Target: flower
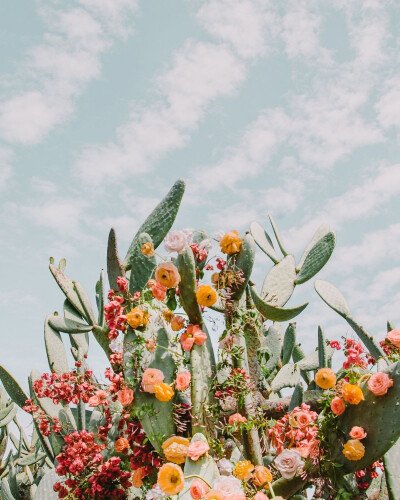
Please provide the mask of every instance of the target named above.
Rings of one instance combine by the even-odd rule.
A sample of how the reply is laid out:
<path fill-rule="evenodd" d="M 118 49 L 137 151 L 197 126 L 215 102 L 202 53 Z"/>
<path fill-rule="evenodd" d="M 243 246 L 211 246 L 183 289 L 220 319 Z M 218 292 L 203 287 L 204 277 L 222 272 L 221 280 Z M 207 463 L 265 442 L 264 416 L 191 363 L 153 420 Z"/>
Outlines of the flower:
<path fill-rule="evenodd" d="M 364 457 L 365 452 L 365 448 L 363 444 L 357 439 L 354 439 L 347 441 L 343 447 L 342 453 L 348 460 L 355 461 L 359 460 Z"/>
<path fill-rule="evenodd" d="M 315 378 L 315 383 L 320 387 L 323 389 L 329 389 L 335 386 L 336 382 L 336 376 L 334 372 L 329 368 L 322 368 L 317 371 Z"/>
<path fill-rule="evenodd" d="M 156 350 L 156 340 L 152 338 L 149 338 L 146 342 L 145 344 L 146 348 L 149 352 L 154 353 Z"/>
<path fill-rule="evenodd" d="M 331 405 L 330 405 L 332 412 L 336 415 L 341 415 L 345 410 L 345 403 L 342 398 L 336 397 L 331 401 Z"/>
<path fill-rule="evenodd" d="M 142 310 L 138 308 L 134 308 L 126 315 L 126 319 L 129 325 L 134 329 L 138 328 L 139 326 L 147 324 L 148 320 L 148 315 Z"/>
<path fill-rule="evenodd" d="M 163 317 L 166 322 L 169 323 L 171 322 L 174 317 L 174 312 L 169 309 L 164 309 L 162 312 Z"/>
<path fill-rule="evenodd" d="M 128 288 L 128 281 L 124 278 L 122 276 L 118 276 L 116 280 L 116 282 L 120 291 L 124 293 L 125 292 L 127 292 Z"/>
<path fill-rule="evenodd" d="M 290 424 L 294 427 L 299 428 L 303 428 L 308 426 L 311 420 L 311 417 L 309 413 L 304 411 L 294 412 L 290 419 Z"/>
<path fill-rule="evenodd" d="M 209 307 L 216 303 L 217 299 L 217 295 L 215 290 L 211 287 L 207 285 L 200 285 L 197 290 L 196 295 L 197 302 L 202 306 L 205 306 Z"/>
<path fill-rule="evenodd" d="M 199 479 L 195 479 L 192 483 L 190 487 L 190 493 L 193 499 L 198 500 L 204 497 L 206 494 L 210 489 L 203 481 Z"/>
<path fill-rule="evenodd" d="M 174 393 L 174 392 L 170 385 L 162 382 L 154 386 L 154 393 L 157 399 L 162 402 L 167 402 L 173 397 Z"/>
<path fill-rule="evenodd" d="M 217 478 L 213 484 L 213 489 L 221 494 L 223 498 L 226 497 L 231 497 L 235 495 L 243 495 L 243 491 L 242 484 L 240 480 L 233 476 L 221 476 Z"/>
<path fill-rule="evenodd" d="M 188 456 L 191 460 L 196 461 L 210 449 L 208 443 L 202 440 L 197 440 L 199 441 L 194 441 L 190 443 L 188 450 Z"/>
<path fill-rule="evenodd" d="M 166 493 L 161 490 L 160 486 L 156 483 L 155 487 L 154 487 L 148 491 L 147 492 L 145 498 L 147 500 L 158 500 L 167 496 L 168 496 Z"/>
<path fill-rule="evenodd" d="M 189 387 L 191 379 L 191 375 L 190 372 L 186 371 L 181 371 L 183 372 L 178 373 L 176 378 L 175 385 L 177 390 L 183 391 L 187 389 Z"/>
<path fill-rule="evenodd" d="M 290 479 L 294 477 L 297 471 L 302 464 L 302 459 L 301 455 L 297 450 L 289 449 L 284 449 L 277 457 L 275 460 L 275 466 L 281 474 L 285 479 Z"/>
<path fill-rule="evenodd" d="M 158 265 L 155 272 L 155 278 L 158 283 L 168 288 L 173 288 L 177 286 L 181 280 L 178 270 L 175 265 L 171 262 L 165 262 Z"/>
<path fill-rule="evenodd" d="M 254 466 L 249 460 L 243 460 L 245 461 L 241 461 L 237 462 L 235 469 L 235 476 L 239 479 L 243 481 L 248 481 L 252 476 L 252 471 L 253 473 L 255 467 Z"/>
<path fill-rule="evenodd" d="M 135 488 L 139 488 L 142 486 L 143 482 L 142 480 L 147 474 L 144 467 L 141 467 L 133 471 L 131 478 L 132 483 Z"/>
<path fill-rule="evenodd" d="M 265 466 L 257 465 L 255 468 L 252 479 L 254 484 L 258 487 L 262 486 L 266 483 L 272 482 L 273 478 L 271 473 L 269 469 Z"/>
<path fill-rule="evenodd" d="M 98 396 L 94 395 L 90 397 L 88 403 L 90 407 L 96 407 L 100 405 L 100 398 Z"/>
<path fill-rule="evenodd" d="M 147 242 L 143 244 L 141 248 L 141 253 L 149 257 L 153 256 L 155 254 L 153 245 L 151 242 Z"/>
<path fill-rule="evenodd" d="M 376 396 L 385 395 L 390 387 L 393 386 L 393 380 L 389 378 L 388 374 L 381 372 L 377 372 L 371 376 L 368 382 L 368 389 Z"/>
<path fill-rule="evenodd" d="M 268 498 L 263 492 L 259 491 L 260 492 L 257 492 L 253 499 L 254 500 L 268 500 Z M 277 498 L 276 496 L 275 498 Z"/>
<path fill-rule="evenodd" d="M 155 299 L 162 301 L 165 299 L 166 295 L 167 289 L 165 286 L 158 282 L 154 280 L 148 280 L 148 285 L 151 289 L 153 295 Z"/>
<path fill-rule="evenodd" d="M 223 475 L 228 476 L 226 475 L 231 475 L 233 470 L 233 466 L 232 462 L 231 462 L 225 458 L 220 459 L 217 464 L 220 474 Z"/>
<path fill-rule="evenodd" d="M 94 395 L 89 398 L 88 402 L 90 407 L 96 407 L 100 405 L 107 404 L 108 404 L 108 399 L 107 401 L 108 396 L 107 392 L 103 390 L 97 390 Z"/>
<path fill-rule="evenodd" d="M 127 388 L 119 391 L 117 397 L 119 402 L 124 406 L 126 406 L 133 402 L 134 396 L 134 392 L 131 388 Z"/>
<path fill-rule="evenodd" d="M 400 347 L 400 330 L 392 330 L 386 334 L 386 339 L 388 341 L 397 347 Z"/>
<path fill-rule="evenodd" d="M 111 340 L 110 345 L 109 343 L 110 350 L 114 353 L 122 353 L 123 351 L 123 343 L 122 339 L 118 338 Z"/>
<path fill-rule="evenodd" d="M 184 328 L 185 324 L 185 319 L 181 316 L 177 315 L 173 317 L 173 318 L 171 321 L 171 327 L 173 331 L 178 331 Z"/>
<path fill-rule="evenodd" d="M 155 386 L 163 381 L 165 377 L 162 371 L 158 369 L 152 368 L 147 368 L 144 372 L 142 378 L 142 387 L 144 392 L 153 393 L 155 392 Z"/>
<path fill-rule="evenodd" d="M 358 404 L 364 399 L 363 393 L 361 389 L 358 385 L 354 385 L 347 383 L 343 385 L 342 391 L 342 395 L 343 399 L 351 404 L 357 405 Z"/>
<path fill-rule="evenodd" d="M 164 239 L 164 243 L 165 249 L 169 252 L 175 252 L 182 253 L 191 240 L 191 236 L 187 232 L 178 230 L 173 230 L 168 233 Z"/>
<path fill-rule="evenodd" d="M 229 417 L 228 423 L 231 425 L 233 425 L 235 421 L 236 422 L 240 423 L 241 422 L 246 422 L 247 420 L 247 418 L 243 416 L 239 413 L 235 413 Z"/>
<path fill-rule="evenodd" d="M 125 453 L 125 454 L 129 451 L 130 447 L 129 440 L 123 437 L 120 437 L 120 438 L 116 440 L 114 448 L 117 453 Z"/>
<path fill-rule="evenodd" d="M 183 490 L 184 484 L 184 477 L 182 469 L 178 465 L 171 463 L 166 463 L 160 468 L 158 472 L 157 479 L 158 484 L 163 492 L 170 496 L 176 495 L 178 493 Z"/>
<path fill-rule="evenodd" d="M 210 490 L 205 496 L 205 500 L 223 500 L 222 494 L 219 492 L 214 490 Z"/>
<path fill-rule="evenodd" d="M 207 338 L 207 334 L 201 330 L 200 326 L 190 324 L 187 328 L 185 332 L 181 335 L 180 340 L 182 347 L 184 351 L 189 352 L 193 346 L 194 343 L 199 346 L 203 345 Z"/>
<path fill-rule="evenodd" d="M 189 444 L 189 440 L 185 438 L 178 436 L 172 436 L 165 441 L 162 445 L 162 449 L 167 460 L 176 464 L 181 464 L 185 462 L 188 450 Z"/>
<path fill-rule="evenodd" d="M 242 244 L 242 239 L 238 235 L 238 231 L 230 231 L 223 236 L 219 242 L 222 252 L 231 255 L 235 253 L 239 252 Z"/>
<path fill-rule="evenodd" d="M 359 440 L 364 438 L 368 435 L 367 434 L 363 428 L 358 426 L 354 426 L 349 433 L 349 434 L 352 439 Z"/>

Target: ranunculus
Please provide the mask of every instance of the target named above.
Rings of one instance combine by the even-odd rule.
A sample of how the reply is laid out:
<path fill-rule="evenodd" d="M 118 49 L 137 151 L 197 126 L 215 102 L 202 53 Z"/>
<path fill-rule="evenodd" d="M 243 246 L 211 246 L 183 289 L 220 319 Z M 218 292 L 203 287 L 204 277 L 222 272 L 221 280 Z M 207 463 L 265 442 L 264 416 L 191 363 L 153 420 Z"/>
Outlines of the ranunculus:
<path fill-rule="evenodd" d="M 165 299 L 166 295 L 167 289 L 165 286 L 158 282 L 154 280 L 148 280 L 148 285 L 151 289 L 153 295 L 155 299 L 162 301 Z"/>
<path fill-rule="evenodd" d="M 290 479 L 294 477 L 299 468 L 302 464 L 302 459 L 301 455 L 297 450 L 289 449 L 284 449 L 277 457 L 274 462 L 275 466 L 281 474 L 285 479 Z"/>
<path fill-rule="evenodd" d="M 393 386 L 393 380 L 389 378 L 388 374 L 381 372 L 377 372 L 371 376 L 368 382 L 368 389 L 376 396 L 381 396 L 386 394 L 389 388 Z"/>
<path fill-rule="evenodd" d="M 185 462 L 187 454 L 189 443 L 189 439 L 179 436 L 172 436 L 165 441 L 162 445 L 163 451 L 167 460 L 176 464 L 181 464 Z"/>
<path fill-rule="evenodd" d="M 350 437 L 353 439 L 357 439 L 359 440 L 364 438 L 368 435 L 367 434 L 363 428 L 358 426 L 354 426 L 349 433 Z"/>
<path fill-rule="evenodd" d="M 236 495 L 243 495 L 243 490 L 241 481 L 233 476 L 221 476 L 216 479 L 213 485 L 213 490 L 214 490 L 222 494 L 223 497 L 230 497 Z"/>
<path fill-rule="evenodd" d="M 400 347 L 400 330 L 392 330 L 386 334 L 386 339 L 387 340 L 397 347 Z"/>
<path fill-rule="evenodd" d="M 204 306 L 210 307 L 211 306 L 217 302 L 217 295 L 215 290 L 211 287 L 207 285 L 200 285 L 197 290 L 196 294 L 196 298 L 199 305 Z"/>
<path fill-rule="evenodd" d="M 144 372 L 142 378 L 142 387 L 145 392 L 151 393 L 155 393 L 154 386 L 164 381 L 164 375 L 162 371 L 158 369 L 152 368 L 147 368 Z"/>
<path fill-rule="evenodd" d="M 181 278 L 177 268 L 172 262 L 163 262 L 157 266 L 155 273 L 155 280 L 159 283 L 167 288 L 174 288 L 178 285 L 181 280 Z"/>
<path fill-rule="evenodd" d="M 242 460 L 244 461 L 240 461 L 236 464 L 234 473 L 237 478 L 243 481 L 248 481 L 252 476 L 252 471 L 253 473 L 255 467 L 254 466 L 249 460 Z"/>
<path fill-rule="evenodd" d="M 232 474 L 233 468 L 233 464 L 228 459 L 224 458 L 223 458 L 217 462 L 217 464 L 220 474 L 223 475 L 228 476 Z"/>
<path fill-rule="evenodd" d="M 193 499 L 198 500 L 202 499 L 208 492 L 211 489 L 203 481 L 199 479 L 195 479 L 192 483 L 190 487 L 190 493 Z"/>
<path fill-rule="evenodd" d="M 185 324 L 185 318 L 181 316 L 177 315 L 173 317 L 171 321 L 171 327 L 173 331 L 178 331 L 184 328 Z"/>
<path fill-rule="evenodd" d="M 206 442 L 202 440 L 197 440 L 199 441 L 194 441 L 189 445 L 188 452 L 188 457 L 194 461 L 197 461 L 200 457 L 206 453 L 207 453 L 210 448 L 207 442 Z"/>
<path fill-rule="evenodd" d="M 336 397 L 331 401 L 331 405 L 330 405 L 332 412 L 336 415 L 340 415 L 345 411 L 346 405 L 345 407 L 345 403 L 342 398 Z"/>
<path fill-rule="evenodd" d="M 133 401 L 134 397 L 134 392 L 131 388 L 127 388 L 119 391 L 117 396 L 118 400 L 123 406 L 127 406 L 128 405 Z"/>
<path fill-rule="evenodd" d="M 174 391 L 170 385 L 162 382 L 160 383 L 155 385 L 154 388 L 154 392 L 155 396 L 159 401 L 163 402 L 167 402 L 173 397 L 174 393 Z"/>
<path fill-rule="evenodd" d="M 222 252 L 227 253 L 225 254 L 231 255 L 239 252 L 242 244 L 242 240 L 238 235 L 238 231 L 230 231 L 223 236 L 219 242 Z"/>
<path fill-rule="evenodd" d="M 125 454 L 129 451 L 130 447 L 129 441 L 126 438 L 122 437 L 118 439 L 117 439 L 115 443 L 115 451 L 118 453 L 125 453 Z"/>
<path fill-rule="evenodd" d="M 365 448 L 364 446 L 359 440 L 355 439 L 356 440 L 351 440 L 347 441 L 343 448 L 342 452 L 345 457 L 349 460 L 354 461 L 360 460 L 364 456 L 365 452 Z"/>
<path fill-rule="evenodd" d="M 290 423 L 295 427 L 303 428 L 306 427 L 310 423 L 311 417 L 309 413 L 304 411 L 298 411 L 291 416 Z"/>
<path fill-rule="evenodd" d="M 176 379 L 175 384 L 177 390 L 183 391 L 187 389 L 189 387 L 191 379 L 191 375 L 189 371 L 178 372 Z"/>
<path fill-rule="evenodd" d="M 149 257 L 153 256 L 155 253 L 153 244 L 149 242 L 147 242 L 143 244 L 141 248 L 141 253 Z"/>
<path fill-rule="evenodd" d="M 364 401 L 364 396 L 362 391 L 360 387 L 358 385 L 346 383 L 343 387 L 342 390 L 342 395 L 343 399 L 351 404 L 358 405 L 363 399 Z"/>
<path fill-rule="evenodd" d="M 334 372 L 329 368 L 322 368 L 317 371 L 315 378 L 315 383 L 320 387 L 323 389 L 329 389 L 335 386 L 336 382 L 336 376 Z"/>
<path fill-rule="evenodd" d="M 265 484 L 273 481 L 273 477 L 270 471 L 267 467 L 260 465 L 256 465 L 255 468 L 253 475 L 252 480 L 255 486 L 260 487 L 264 485 L 267 489 L 269 485 Z"/>
<path fill-rule="evenodd" d="M 246 422 L 247 420 L 247 418 L 243 416 L 239 413 L 235 413 L 229 417 L 228 423 L 231 425 L 235 422 L 239 422 L 238 423 L 242 422 Z"/>
<path fill-rule="evenodd" d="M 169 252 L 175 252 L 182 253 L 187 245 L 189 244 L 190 238 L 186 232 L 179 230 L 173 230 L 168 233 L 164 239 L 164 243 L 165 249 Z"/>
<path fill-rule="evenodd" d="M 144 325 L 148 322 L 148 315 L 141 309 L 137 308 L 133 308 L 127 315 L 126 313 L 126 318 L 129 325 L 134 329 L 138 328 L 139 326 Z"/>
<path fill-rule="evenodd" d="M 146 342 L 145 344 L 146 348 L 149 352 L 154 353 L 156 349 L 156 340 L 152 338 L 149 338 Z"/>

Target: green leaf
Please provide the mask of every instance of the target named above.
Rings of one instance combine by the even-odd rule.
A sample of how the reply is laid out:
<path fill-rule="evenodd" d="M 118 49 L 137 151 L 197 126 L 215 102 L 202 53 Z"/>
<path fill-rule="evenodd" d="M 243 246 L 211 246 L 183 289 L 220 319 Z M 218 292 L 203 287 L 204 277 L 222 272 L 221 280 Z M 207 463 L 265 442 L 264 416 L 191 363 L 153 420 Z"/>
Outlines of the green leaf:
<path fill-rule="evenodd" d="M 42 398 L 38 398 L 36 394 L 35 398 L 39 406 L 44 410 L 46 414 L 52 418 L 59 418 L 59 413 L 62 408 L 62 404 L 55 404 L 52 399 L 48 397 Z M 28 379 L 30 388 L 31 388 L 31 393 L 34 393 L 33 386 L 34 382 L 41 379 L 40 373 L 36 369 L 32 369 L 31 373 Z"/>
<path fill-rule="evenodd" d="M 400 497 L 400 438 L 389 450 L 384 456 L 383 460 L 385 471 L 386 482 L 389 496 L 389 500 L 398 500 Z"/>
<path fill-rule="evenodd" d="M 12 400 L 21 408 L 25 405 L 25 402 L 28 397 L 22 389 L 17 382 L 11 375 L 4 367 L 0 365 L 0 379 L 5 389 Z"/>
<path fill-rule="evenodd" d="M 18 407 L 13 405 L 13 407 L 10 413 L 0 421 L 0 428 L 6 426 L 13 420 L 16 415 L 18 411 Z"/>
<path fill-rule="evenodd" d="M 62 481 L 63 477 L 58 476 L 55 470 L 56 469 L 52 469 L 47 471 L 42 478 L 35 493 L 33 500 L 58 500 L 58 493 L 54 492 L 53 485 L 58 481 Z"/>
<path fill-rule="evenodd" d="M 294 408 L 298 407 L 303 403 L 304 391 L 302 384 L 299 382 L 296 386 L 292 395 L 288 409 L 288 413 L 295 409 Z"/>
<path fill-rule="evenodd" d="M 305 303 L 297 307 L 284 309 L 279 307 L 274 307 L 264 302 L 258 294 L 256 289 L 254 285 L 250 287 L 251 293 L 255 306 L 265 319 L 269 319 L 273 321 L 280 322 L 288 321 L 295 317 L 299 314 L 307 307 L 308 303 Z"/>
<path fill-rule="evenodd" d="M 333 252 L 336 242 L 336 238 L 334 232 L 329 232 L 318 241 L 310 251 L 306 257 L 303 264 L 300 268 L 300 270 L 296 280 L 296 284 L 301 284 L 306 282 L 319 272 L 326 264 Z"/>
<path fill-rule="evenodd" d="M 131 270 L 131 273 L 129 283 L 129 290 L 132 295 L 138 291 L 142 291 L 146 286 L 148 281 L 151 277 L 155 270 L 157 263 L 155 255 L 151 256 L 143 255 L 141 251 L 142 247 L 145 243 L 149 243 L 153 244 L 151 237 L 146 233 L 141 233 L 136 239 L 136 246 L 134 250 L 131 254 L 128 266 Z"/>
<path fill-rule="evenodd" d="M 104 270 L 102 269 L 100 273 L 100 278 L 96 285 L 96 299 L 98 311 L 98 323 L 101 327 L 105 325 L 104 318 L 104 307 L 105 301 L 107 296 L 105 288 L 105 281 Z"/>
<path fill-rule="evenodd" d="M 89 337 L 87 332 L 83 334 L 70 334 L 70 341 L 72 346 L 79 351 L 81 357 L 87 354 L 89 349 Z M 71 305 L 68 300 L 65 300 L 63 308 L 64 308 L 64 318 L 70 320 L 75 321 L 81 323 L 83 318 L 77 312 Z"/>
<path fill-rule="evenodd" d="M 328 224 L 323 224 L 318 227 L 318 228 L 314 234 L 310 242 L 307 246 L 303 253 L 302 257 L 301 257 L 296 270 L 300 270 L 306 258 L 311 250 L 321 238 L 323 238 L 326 234 L 330 232 L 330 228 Z"/>
<path fill-rule="evenodd" d="M 89 298 L 87 293 L 80 282 L 74 281 L 73 284 L 76 292 L 81 303 L 82 307 L 84 311 L 84 316 L 88 323 L 92 325 L 97 325 L 97 317 L 93 309 Z"/>
<path fill-rule="evenodd" d="M 279 391 L 285 387 L 295 387 L 299 383 L 300 371 L 297 366 L 289 363 L 282 367 L 271 383 L 271 389 L 275 392 Z"/>
<path fill-rule="evenodd" d="M 108 239 L 107 254 L 107 271 L 110 289 L 119 290 L 116 282 L 118 276 L 125 276 L 125 270 L 123 265 L 120 260 L 118 252 L 116 236 L 115 229 L 111 228 Z"/>
<path fill-rule="evenodd" d="M 281 251 L 284 256 L 288 255 L 288 252 L 286 251 L 282 236 L 271 214 L 269 217 L 277 242 Z"/>
<path fill-rule="evenodd" d="M 266 232 L 261 225 L 256 222 L 252 222 L 250 225 L 250 230 L 253 237 L 256 243 L 263 252 L 275 263 L 279 263 L 279 258 L 274 249 L 270 238 Z"/>
<path fill-rule="evenodd" d="M 38 462 L 45 458 L 47 455 L 44 453 L 31 453 L 17 460 L 17 464 L 20 466 L 28 466 Z"/>
<path fill-rule="evenodd" d="M 274 370 L 278 363 L 280 359 L 282 347 L 282 341 L 281 334 L 278 328 L 272 325 L 267 329 L 269 330 L 264 330 L 264 338 L 262 342 L 262 346 L 259 352 L 260 362 L 261 366 L 266 372 L 270 373 Z"/>
<path fill-rule="evenodd" d="M 289 299 L 292 295 L 295 287 L 296 272 L 295 265 L 295 260 L 292 255 L 288 255 L 284 258 L 269 271 L 264 281 L 261 294 L 264 301 L 272 306 L 282 307 Z"/>
<path fill-rule="evenodd" d="M 193 324 L 203 325 L 203 321 L 200 307 L 196 298 L 196 274 L 194 257 L 191 248 L 186 248 L 177 258 L 176 263 L 181 279 L 179 286 L 179 298 L 182 305 L 189 317 L 189 321 Z"/>
<path fill-rule="evenodd" d="M 69 301 L 72 306 L 85 318 L 85 313 L 78 295 L 74 287 L 73 281 L 67 276 L 58 268 L 52 264 L 50 264 L 49 268 L 52 274 L 60 288 Z"/>

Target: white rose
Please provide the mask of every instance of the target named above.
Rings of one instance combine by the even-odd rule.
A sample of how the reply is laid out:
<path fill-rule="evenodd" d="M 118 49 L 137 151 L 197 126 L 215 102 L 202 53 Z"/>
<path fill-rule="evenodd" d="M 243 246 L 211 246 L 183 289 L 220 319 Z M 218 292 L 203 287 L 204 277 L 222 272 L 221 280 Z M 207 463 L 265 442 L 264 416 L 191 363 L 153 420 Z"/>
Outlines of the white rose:
<path fill-rule="evenodd" d="M 278 456 L 275 460 L 274 464 L 281 474 L 285 479 L 290 479 L 294 477 L 299 468 L 299 467 L 303 465 L 301 454 L 297 450 L 289 449 L 284 449 Z"/>
<path fill-rule="evenodd" d="M 208 238 L 203 240 L 199 243 L 199 249 L 203 249 L 208 253 L 212 248 L 212 244 L 211 242 Z"/>
<path fill-rule="evenodd" d="M 221 493 L 223 497 L 228 497 L 232 495 L 243 495 L 243 490 L 242 485 L 240 480 L 236 478 L 231 475 L 227 476 L 221 476 L 217 478 L 213 485 L 213 490 L 217 491 Z"/>
<path fill-rule="evenodd" d="M 111 341 L 109 347 L 110 345 L 110 350 L 115 353 L 122 353 L 123 351 L 123 342 L 121 339 L 117 338 Z"/>
<path fill-rule="evenodd" d="M 189 239 L 186 231 L 174 230 L 169 232 L 166 236 L 164 240 L 164 244 L 165 248 L 168 252 L 175 252 L 182 253 L 185 248 L 188 244 Z"/>
<path fill-rule="evenodd" d="M 145 496 L 146 500 L 157 500 L 161 498 L 163 498 L 167 496 L 166 493 L 163 492 L 158 484 L 157 483 L 156 487 L 148 491 Z"/>
<path fill-rule="evenodd" d="M 230 461 L 225 458 L 222 459 L 217 462 L 219 463 L 217 463 L 220 474 L 224 476 L 228 476 L 232 474 L 233 469 L 233 465 Z"/>

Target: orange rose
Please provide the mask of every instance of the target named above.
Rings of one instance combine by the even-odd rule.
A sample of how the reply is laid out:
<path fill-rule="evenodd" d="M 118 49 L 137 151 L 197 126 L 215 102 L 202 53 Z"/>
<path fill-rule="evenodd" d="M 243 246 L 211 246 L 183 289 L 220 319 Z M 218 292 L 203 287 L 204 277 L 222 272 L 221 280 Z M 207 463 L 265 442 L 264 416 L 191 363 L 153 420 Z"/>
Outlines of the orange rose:
<path fill-rule="evenodd" d="M 147 368 L 144 372 L 142 378 L 142 387 L 145 392 L 151 393 L 155 393 L 155 385 L 161 383 L 164 379 L 164 375 L 162 371 L 154 368 Z"/>
<path fill-rule="evenodd" d="M 117 439 L 115 443 L 115 451 L 118 453 L 122 453 L 126 454 L 129 451 L 130 447 L 129 442 L 126 438 L 122 437 L 118 439 Z"/>
<path fill-rule="evenodd" d="M 230 231 L 223 236 L 219 242 L 222 252 L 231 255 L 239 252 L 242 244 L 242 239 L 238 235 L 238 231 Z"/>
<path fill-rule="evenodd" d="M 148 285 L 151 289 L 154 298 L 160 301 L 164 301 L 164 300 L 166 296 L 167 288 L 163 285 L 154 280 L 148 280 Z"/>
<path fill-rule="evenodd" d="M 353 461 L 357 461 L 364 457 L 365 452 L 365 448 L 364 446 L 359 440 L 355 439 L 356 440 L 349 440 L 344 446 L 342 452 L 345 457 L 349 460 Z"/>
<path fill-rule="evenodd" d="M 157 479 L 158 484 L 161 490 L 169 496 L 175 495 L 181 491 L 184 487 L 184 477 L 182 469 L 178 465 L 171 463 L 166 463 L 159 469 Z"/>
<path fill-rule="evenodd" d="M 127 406 L 132 403 L 132 402 L 134 398 L 134 392 L 131 388 L 127 388 L 119 391 L 117 396 L 118 400 L 123 406 Z"/>
<path fill-rule="evenodd" d="M 141 248 L 141 253 L 149 257 L 155 255 L 153 243 L 147 242 L 143 244 Z"/>
<path fill-rule="evenodd" d="M 358 404 L 364 399 L 363 393 L 361 389 L 358 385 L 354 385 L 347 383 L 343 385 L 342 394 L 343 399 L 351 404 L 357 405 Z"/>
<path fill-rule="evenodd" d="M 196 298 L 199 305 L 209 307 L 216 303 L 217 299 L 217 295 L 215 290 L 211 287 L 207 285 L 200 285 L 197 290 L 196 294 Z"/>
<path fill-rule="evenodd" d="M 237 463 L 235 469 L 235 476 L 239 479 L 243 481 L 248 481 L 252 476 L 252 472 L 253 472 L 255 468 L 253 464 L 248 460 L 244 460 Z"/>
<path fill-rule="evenodd" d="M 126 315 L 127 321 L 130 326 L 134 329 L 135 329 L 144 324 L 144 317 L 145 319 L 144 311 L 138 308 L 134 308 Z"/>
<path fill-rule="evenodd" d="M 175 385 L 177 390 L 183 391 L 187 389 L 189 387 L 191 379 L 191 375 L 190 372 L 186 371 L 181 371 L 183 372 L 178 373 L 176 378 Z"/>
<path fill-rule="evenodd" d="M 331 401 L 331 405 L 330 406 L 333 413 L 338 416 L 339 415 L 341 415 L 345 410 L 345 403 L 342 398 L 336 397 Z"/>
<path fill-rule="evenodd" d="M 269 486 L 265 484 L 271 482 L 272 482 L 273 478 L 271 473 L 267 467 L 259 465 L 258 464 L 255 468 L 252 479 L 255 486 L 260 487 L 264 485 L 267 489 L 268 487 Z"/>
<path fill-rule="evenodd" d="M 181 280 L 178 270 L 175 265 L 171 262 L 160 263 L 156 269 L 155 273 L 155 277 L 156 281 L 167 288 L 173 288 L 177 286 Z"/>
<path fill-rule="evenodd" d="M 176 317 L 175 315 L 171 321 L 171 327 L 173 331 L 178 331 L 184 328 L 185 324 L 185 319 L 181 316 L 177 315 Z"/>
<path fill-rule="evenodd" d="M 354 426 L 349 433 L 350 437 L 353 439 L 359 439 L 357 440 L 364 439 L 367 435 L 367 434 L 362 427 L 356 426 Z"/>
<path fill-rule="evenodd" d="M 190 487 L 190 493 L 191 497 L 195 500 L 199 500 L 203 498 L 207 494 L 210 489 L 206 484 L 206 483 L 199 479 L 195 479 L 192 483 Z"/>
<path fill-rule="evenodd" d="M 162 448 L 165 456 L 167 460 L 176 464 L 181 464 L 185 462 L 187 456 L 189 444 L 189 440 L 183 437 L 177 436 L 173 436 L 168 439 L 162 444 Z"/>
<path fill-rule="evenodd" d="M 230 416 L 228 422 L 231 426 L 232 425 L 236 422 L 240 423 L 242 422 L 246 422 L 247 420 L 247 418 L 238 413 L 237 413 Z"/>
<path fill-rule="evenodd" d="M 164 309 L 162 312 L 163 318 L 164 318 L 166 322 L 171 323 L 174 317 L 174 312 L 169 309 Z"/>
<path fill-rule="evenodd" d="M 336 382 L 336 376 L 334 372 L 329 368 L 322 368 L 317 371 L 315 378 L 315 383 L 320 387 L 323 389 L 329 389 L 335 386 Z"/>
<path fill-rule="evenodd" d="M 170 385 L 162 382 L 154 386 L 154 392 L 155 396 L 159 401 L 163 402 L 167 402 L 173 397 L 174 393 L 174 392 Z"/>
<path fill-rule="evenodd" d="M 381 372 L 377 372 L 371 376 L 368 382 L 368 389 L 376 396 L 381 396 L 387 394 L 388 389 L 393 386 L 393 380 L 389 378 L 388 374 Z"/>

